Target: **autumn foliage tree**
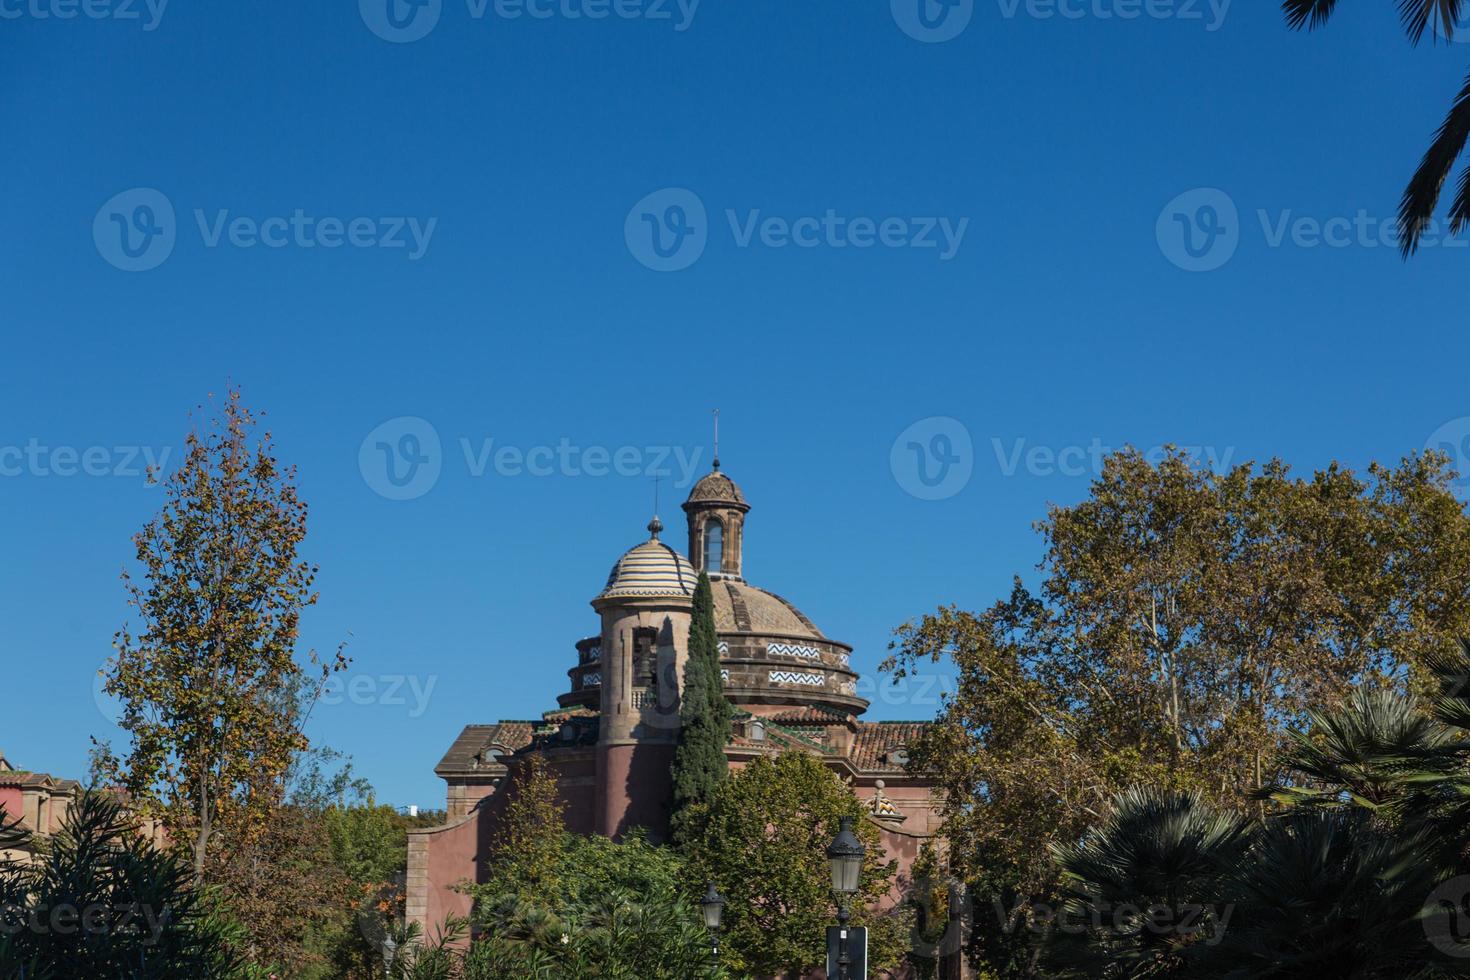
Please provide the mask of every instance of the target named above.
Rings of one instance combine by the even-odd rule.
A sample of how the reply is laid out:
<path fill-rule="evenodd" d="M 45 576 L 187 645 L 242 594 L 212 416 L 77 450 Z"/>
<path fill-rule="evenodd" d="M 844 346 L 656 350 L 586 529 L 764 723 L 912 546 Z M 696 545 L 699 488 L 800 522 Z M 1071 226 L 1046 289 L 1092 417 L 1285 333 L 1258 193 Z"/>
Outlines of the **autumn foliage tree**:
<path fill-rule="evenodd" d="M 270 432 L 257 432 L 257 419 L 232 388 L 221 406 L 188 435 L 182 467 L 162 481 L 166 499 L 162 510 L 133 540 L 141 574 L 123 572 L 129 599 L 141 622 L 118 631 L 103 688 L 121 702 L 120 724 L 129 744 L 119 753 L 100 743 L 95 758 L 100 779 L 126 789 L 134 806 L 163 824 L 170 840 L 188 852 L 196 882 L 212 880 L 217 863 L 248 852 L 283 799 L 285 778 L 296 756 L 308 747 L 301 729 L 313 685 L 296 653 L 301 612 L 317 600 L 312 587 L 317 568 L 297 554 L 306 534 L 307 506 L 298 495 L 293 468 L 283 468 L 275 457 Z M 322 676 L 346 663 L 339 652 L 333 665 L 309 664 Z"/>
<path fill-rule="evenodd" d="M 1046 844 L 1076 840 L 1087 826 L 1106 820 L 1117 792 L 1134 783 L 1197 793 L 1219 808 L 1248 809 L 1248 791 L 1277 778 L 1287 730 L 1306 724 L 1309 709 L 1338 703 L 1354 685 L 1410 690 L 1422 685 L 1422 660 L 1470 627 L 1470 520 L 1448 489 L 1454 474 L 1439 454 L 1413 455 L 1395 467 L 1372 466 L 1364 477 L 1335 465 L 1300 479 L 1278 460 L 1213 474 L 1172 449 L 1155 462 L 1130 449 L 1110 456 L 1086 499 L 1070 507 L 1054 507 L 1038 527 L 1046 544 L 1035 591 L 1016 580 L 1010 596 L 977 613 L 948 606 L 899 628 L 887 667 L 900 676 L 927 661 L 951 660 L 959 675 L 937 725 L 912 749 L 913 765 L 935 774 L 946 794 L 946 832 L 955 845 L 950 860 L 975 885 L 977 939 L 993 968 L 1025 974 L 1024 931 L 985 929 L 1023 916 L 1028 895 L 1047 894 L 1055 882 Z"/>

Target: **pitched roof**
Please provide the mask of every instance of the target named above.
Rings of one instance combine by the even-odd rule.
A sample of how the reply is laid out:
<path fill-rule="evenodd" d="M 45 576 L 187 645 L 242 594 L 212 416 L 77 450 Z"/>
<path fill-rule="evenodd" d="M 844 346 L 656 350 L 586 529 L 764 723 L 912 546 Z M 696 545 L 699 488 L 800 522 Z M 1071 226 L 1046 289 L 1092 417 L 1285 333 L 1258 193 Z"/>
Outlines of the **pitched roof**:
<path fill-rule="evenodd" d="M 859 722 L 851 757 L 852 764 L 861 771 L 904 771 L 904 764 L 894 759 L 893 754 L 914 744 L 923 732 L 933 722 L 896 721 L 892 722 Z"/>
<path fill-rule="evenodd" d="M 534 730 L 539 723 L 525 720 L 514 720 L 490 724 L 466 726 L 449 748 L 435 769 L 436 774 L 444 775 L 472 773 L 480 769 L 475 760 L 482 750 L 491 745 L 499 745 L 512 752 L 516 751 L 530 744 Z"/>

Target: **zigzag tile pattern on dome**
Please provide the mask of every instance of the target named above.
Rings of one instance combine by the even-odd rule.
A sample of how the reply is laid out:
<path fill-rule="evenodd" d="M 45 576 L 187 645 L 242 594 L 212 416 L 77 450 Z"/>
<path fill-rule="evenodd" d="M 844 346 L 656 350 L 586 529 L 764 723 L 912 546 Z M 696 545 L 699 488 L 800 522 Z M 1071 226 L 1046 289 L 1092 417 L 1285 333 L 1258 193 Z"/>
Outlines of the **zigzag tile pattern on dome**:
<path fill-rule="evenodd" d="M 678 596 L 692 596 L 697 579 L 691 564 L 673 548 L 654 538 L 631 549 L 613 566 L 604 589 L 598 595 L 597 599 Z"/>

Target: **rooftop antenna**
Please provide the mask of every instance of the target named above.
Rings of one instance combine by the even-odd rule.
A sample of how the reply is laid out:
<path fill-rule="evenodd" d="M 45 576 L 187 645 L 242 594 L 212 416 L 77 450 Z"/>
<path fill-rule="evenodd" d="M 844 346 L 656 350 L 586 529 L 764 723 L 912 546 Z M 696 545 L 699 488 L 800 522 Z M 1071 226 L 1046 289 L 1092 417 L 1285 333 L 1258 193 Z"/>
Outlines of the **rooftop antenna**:
<path fill-rule="evenodd" d="M 654 511 L 652 519 L 647 528 L 650 532 L 653 540 L 657 540 L 659 534 L 662 530 L 663 526 L 658 514 L 659 488 L 659 476 L 654 476 Z"/>
<path fill-rule="evenodd" d="M 718 426 L 720 410 L 717 408 L 712 410 L 713 417 L 714 443 L 713 470 L 718 471 L 720 466 L 718 443 L 719 439 L 719 430 Z"/>

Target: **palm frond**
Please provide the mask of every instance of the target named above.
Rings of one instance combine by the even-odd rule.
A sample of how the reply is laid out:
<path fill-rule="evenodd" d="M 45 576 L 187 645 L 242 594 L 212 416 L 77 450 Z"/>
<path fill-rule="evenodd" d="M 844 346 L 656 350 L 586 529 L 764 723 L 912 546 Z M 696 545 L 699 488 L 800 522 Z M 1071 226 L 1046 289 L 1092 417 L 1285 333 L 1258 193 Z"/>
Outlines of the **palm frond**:
<path fill-rule="evenodd" d="M 1416 252 L 1423 234 L 1429 225 L 1443 185 L 1470 136 L 1470 77 L 1467 77 L 1456 99 L 1438 130 L 1418 169 L 1404 191 L 1399 210 L 1400 252 L 1407 259 Z M 1457 218 L 1450 228 L 1456 233 L 1466 225 L 1466 210 L 1456 201 Z M 1465 188 L 1461 187 L 1461 197 L 1465 197 Z"/>
<path fill-rule="evenodd" d="M 1419 44 L 1426 30 L 1433 28 L 1447 40 L 1452 40 L 1454 28 L 1459 19 L 1461 8 L 1465 0 L 1400 0 L 1399 11 L 1405 29 L 1412 43 Z"/>
<path fill-rule="evenodd" d="M 1337 0 L 1283 0 L 1282 6 L 1289 28 L 1300 29 L 1304 27 L 1310 30 L 1318 27 L 1325 23 L 1335 9 Z"/>

